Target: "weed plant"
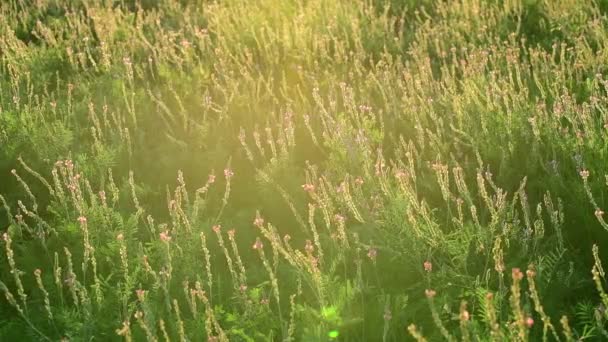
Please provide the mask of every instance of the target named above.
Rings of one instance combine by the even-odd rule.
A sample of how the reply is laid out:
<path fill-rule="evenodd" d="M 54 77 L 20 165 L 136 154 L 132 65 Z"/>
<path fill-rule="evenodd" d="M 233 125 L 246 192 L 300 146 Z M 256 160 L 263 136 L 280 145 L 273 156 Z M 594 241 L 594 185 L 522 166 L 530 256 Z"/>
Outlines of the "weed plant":
<path fill-rule="evenodd" d="M 4 0 L 0 6 L 0 341 L 559 341 L 608 340 L 608 298 L 603 260 L 608 246 L 608 102 L 608 6 L 603 0 L 469 0 L 447 1 L 405 0 L 96 0 Z"/>

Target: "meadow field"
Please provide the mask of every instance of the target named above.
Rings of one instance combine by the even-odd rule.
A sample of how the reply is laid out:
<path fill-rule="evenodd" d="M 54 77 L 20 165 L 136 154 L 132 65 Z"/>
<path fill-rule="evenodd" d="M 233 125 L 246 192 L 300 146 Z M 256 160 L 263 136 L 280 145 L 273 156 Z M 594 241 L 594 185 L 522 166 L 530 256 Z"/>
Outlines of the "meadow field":
<path fill-rule="evenodd" d="M 0 341 L 383 341 L 608 341 L 608 286 L 603 266 L 608 264 L 608 142 L 608 0 L 2 0 L 0 10 Z"/>

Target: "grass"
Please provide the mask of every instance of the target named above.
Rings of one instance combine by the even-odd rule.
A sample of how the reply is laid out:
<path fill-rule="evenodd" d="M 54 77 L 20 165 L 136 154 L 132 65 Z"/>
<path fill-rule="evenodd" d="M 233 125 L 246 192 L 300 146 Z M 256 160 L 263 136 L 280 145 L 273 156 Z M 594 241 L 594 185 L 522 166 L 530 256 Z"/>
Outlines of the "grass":
<path fill-rule="evenodd" d="M 608 166 L 608 18 L 604 1 L 479 0 L 437 1 L 320 0 L 132 1 L 11 0 L 0 3 L 0 245 L 0 340 L 253 341 L 537 341 L 603 340 L 608 337 L 605 263 Z"/>

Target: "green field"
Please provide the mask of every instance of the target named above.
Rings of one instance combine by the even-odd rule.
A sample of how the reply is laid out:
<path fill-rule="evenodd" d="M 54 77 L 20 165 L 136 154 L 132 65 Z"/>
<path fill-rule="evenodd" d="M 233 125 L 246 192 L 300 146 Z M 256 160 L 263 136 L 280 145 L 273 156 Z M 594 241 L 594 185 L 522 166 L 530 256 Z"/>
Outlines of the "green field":
<path fill-rule="evenodd" d="M 0 341 L 608 341 L 608 284 L 602 264 L 608 265 L 608 172 L 608 0 L 4 0 L 0 2 Z"/>

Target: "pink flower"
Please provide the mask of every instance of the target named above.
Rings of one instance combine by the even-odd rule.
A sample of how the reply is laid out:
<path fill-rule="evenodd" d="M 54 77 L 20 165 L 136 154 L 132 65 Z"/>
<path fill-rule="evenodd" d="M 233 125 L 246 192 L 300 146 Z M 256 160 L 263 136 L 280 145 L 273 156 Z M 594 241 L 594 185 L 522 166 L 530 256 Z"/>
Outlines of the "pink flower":
<path fill-rule="evenodd" d="M 227 179 L 231 178 L 234 174 L 232 170 L 227 168 L 228 169 L 224 169 L 224 174 L 226 178 Z"/>
<path fill-rule="evenodd" d="M 395 173 L 395 177 L 399 179 L 401 179 L 407 177 L 407 175 L 408 175 L 406 171 L 399 170 Z"/>
<path fill-rule="evenodd" d="M 87 218 L 83 216 L 79 216 L 81 217 L 78 217 L 78 221 L 82 224 L 85 224 L 87 222 Z"/>
<path fill-rule="evenodd" d="M 254 220 L 253 224 L 257 227 L 261 228 L 264 224 L 264 219 L 259 216 L 257 216 Z"/>
<path fill-rule="evenodd" d="M 142 301 L 144 300 L 144 298 L 146 291 L 142 289 L 137 289 L 136 292 L 136 294 L 139 300 Z"/>
<path fill-rule="evenodd" d="M 306 183 L 308 184 L 303 184 L 302 186 L 303 190 L 310 193 L 315 191 L 315 186 L 312 184 L 310 184 Z"/>
<path fill-rule="evenodd" d="M 588 170 L 584 169 L 579 172 L 580 176 L 584 179 L 582 180 L 587 180 L 587 178 L 588 178 L 590 174 Z"/>
<path fill-rule="evenodd" d="M 536 273 L 534 270 L 529 269 L 526 273 L 528 277 L 533 278 L 535 277 Z"/>
<path fill-rule="evenodd" d="M 525 324 L 529 327 L 527 328 L 531 328 L 533 326 L 534 322 L 533 318 L 529 317 L 528 317 L 525 322 Z"/>
<path fill-rule="evenodd" d="M 371 260 L 375 261 L 375 260 L 377 256 L 377 249 L 373 248 L 370 248 L 368 251 L 367 255 Z"/>
<path fill-rule="evenodd" d="M 433 267 L 432 263 L 428 260 L 423 263 L 424 270 L 427 272 L 431 272 Z"/>
<path fill-rule="evenodd" d="M 261 240 L 258 238 L 256 238 L 256 240 L 252 247 L 253 247 L 254 250 L 261 250 L 263 248 L 263 244 Z"/>
<path fill-rule="evenodd" d="M 245 284 L 241 284 L 239 287 L 239 289 L 241 292 L 245 292 L 247 290 L 247 286 Z"/>
<path fill-rule="evenodd" d="M 212 228 L 212 230 L 216 233 L 220 233 L 221 229 L 221 225 L 214 225 Z"/>
<path fill-rule="evenodd" d="M 604 214 L 604 212 L 600 209 L 596 209 L 595 212 L 595 216 L 599 218 L 601 218 Z"/>
<path fill-rule="evenodd" d="M 305 248 L 306 252 L 311 253 L 314 251 L 314 247 L 311 241 L 312 240 L 306 240 Z"/>
<path fill-rule="evenodd" d="M 431 289 L 426 289 L 425 292 L 426 297 L 428 298 L 432 298 L 436 296 L 436 291 Z"/>
<path fill-rule="evenodd" d="M 311 256 L 310 259 L 311 264 L 313 267 L 317 267 L 318 265 L 318 258 L 314 257 Z"/>
<path fill-rule="evenodd" d="M 361 177 L 357 177 L 354 182 L 355 182 L 355 184 L 359 186 L 363 184 L 364 182 L 364 181 Z"/>
<path fill-rule="evenodd" d="M 163 232 L 162 232 L 159 234 L 161 241 L 165 242 L 169 242 L 171 239 L 171 237 L 167 231 Z"/>
<path fill-rule="evenodd" d="M 339 224 L 343 224 L 345 221 L 345 217 L 340 214 L 338 214 L 334 215 L 334 217 L 335 221 L 339 223 Z"/>
<path fill-rule="evenodd" d="M 339 193 L 343 193 L 346 189 L 346 184 L 345 182 L 341 182 L 339 186 L 337 187 L 336 192 Z"/>
<path fill-rule="evenodd" d="M 513 268 L 512 271 L 512 276 L 514 280 L 519 280 L 523 279 L 523 274 L 519 268 Z"/>
<path fill-rule="evenodd" d="M 235 235 L 235 229 L 231 229 L 229 230 L 228 231 L 228 235 L 230 239 L 233 239 Z"/>

